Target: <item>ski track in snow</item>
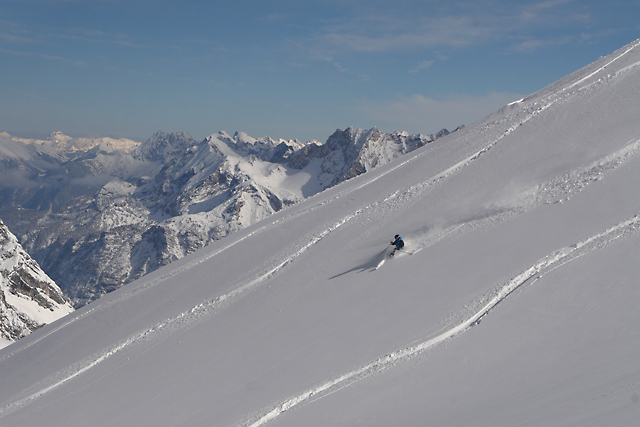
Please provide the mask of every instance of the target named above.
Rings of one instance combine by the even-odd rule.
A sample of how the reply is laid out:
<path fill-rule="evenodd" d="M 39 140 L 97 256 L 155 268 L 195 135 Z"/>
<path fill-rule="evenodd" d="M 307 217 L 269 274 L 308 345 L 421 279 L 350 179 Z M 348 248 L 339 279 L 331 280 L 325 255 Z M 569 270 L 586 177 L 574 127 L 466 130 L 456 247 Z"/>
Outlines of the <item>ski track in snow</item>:
<path fill-rule="evenodd" d="M 311 247 L 330 233 L 346 223 L 359 214 L 363 210 L 358 210 L 352 214 L 344 217 L 307 242 L 292 255 L 288 256 L 280 263 L 266 272 L 231 291 L 216 298 L 200 304 L 151 328 L 131 336 L 108 349 L 93 355 L 59 372 L 35 386 L 38 390 L 30 393 L 25 397 L 0 408 L 0 416 L 7 415 L 52 390 L 64 384 L 102 362 L 108 358 L 133 344 L 143 342 L 162 333 L 172 332 L 177 329 L 189 326 L 200 320 L 204 316 L 211 315 L 214 310 L 219 309 L 225 304 L 269 278 L 276 274 Z M 73 319 L 72 322 L 84 316 L 80 315 Z M 165 279 L 174 275 L 165 275 Z M 116 300 L 122 300 L 123 296 Z M 219 253 L 222 249 L 214 253 Z"/>
<path fill-rule="evenodd" d="M 425 239 L 417 238 L 413 244 L 414 248 L 412 255 L 427 247 L 431 246 L 451 234 L 460 233 L 487 223 L 495 224 L 503 221 L 514 215 L 521 214 L 543 204 L 563 203 L 592 183 L 598 181 L 632 158 L 640 153 L 640 140 L 632 140 L 619 150 L 586 166 L 577 168 L 532 188 L 521 191 L 515 201 L 487 207 L 484 212 L 476 212 L 433 233 Z M 420 192 L 422 184 L 420 184 L 408 192 Z"/>
<path fill-rule="evenodd" d="M 498 144 L 508 135 L 527 122 L 562 99 L 574 93 L 564 93 L 592 77 L 640 45 L 639 39 L 631 47 L 609 62 L 583 78 L 550 94 L 540 101 L 543 105 L 532 111 L 518 110 L 527 114 L 522 120 L 514 120 L 515 116 L 506 116 L 512 123 L 501 135 L 491 140 L 481 149 L 428 179 L 403 191 L 397 191 L 385 198 L 355 211 L 309 237 L 291 254 L 285 255 L 283 260 L 265 272 L 225 294 L 200 304 L 153 327 L 133 335 L 111 347 L 73 364 L 33 386 L 23 393 L 25 397 L 0 408 L 0 417 L 7 415 L 78 376 L 112 356 L 133 344 L 143 342 L 155 336 L 194 324 L 204 316 L 211 314 L 279 272 L 314 245 L 332 232 L 364 212 L 383 205 L 389 205 L 401 198 L 416 199 L 427 189 L 462 170 Z M 565 248 L 547 256 L 513 279 L 482 309 L 473 316 L 454 328 L 416 346 L 395 352 L 283 402 L 249 424 L 241 424 L 257 427 L 271 420 L 296 405 L 326 395 L 414 356 L 464 331 L 477 322 L 514 290 L 538 273 L 538 278 L 548 270 L 559 266 L 589 251 L 580 249 L 586 246 L 590 248 L 603 239 L 608 242 L 618 238 L 617 232 L 637 228 L 639 215 L 570 248 Z M 357 191 L 405 165 L 425 156 L 428 151 L 414 155 L 375 177 L 306 208 L 272 221 L 212 252 L 154 279 L 150 280 L 96 308 L 92 308 L 67 320 L 31 342 L 26 346 L 6 353 L 0 360 L 4 360 L 31 346 L 60 329 L 86 316 L 93 311 L 105 309 L 139 292 L 145 291 L 210 259 L 246 239 Z M 522 213 L 542 203 L 549 203 L 551 198 L 578 191 L 585 185 L 600 178 L 603 173 L 610 171 L 633 154 L 638 152 L 640 141 L 635 141 L 603 160 L 583 169 L 571 172 L 550 182 L 541 189 L 535 189 L 533 198 L 514 206 L 498 209 L 496 213 L 487 215 L 486 220 L 509 212 Z M 463 232 L 465 227 L 472 227 L 480 220 L 463 221 L 451 226 L 421 243 L 413 254 L 455 232 Z M 484 126 L 490 128 L 497 124 Z"/>
<path fill-rule="evenodd" d="M 618 239 L 640 230 L 640 212 L 632 217 L 602 232 L 592 236 L 574 245 L 555 251 L 544 257 L 503 285 L 490 301 L 474 314 L 456 326 L 434 337 L 415 345 L 388 354 L 376 360 L 309 389 L 282 402 L 271 408 L 266 409 L 262 415 L 254 417 L 249 421 L 238 424 L 244 427 L 259 427 L 273 420 L 296 406 L 318 400 L 368 377 L 382 372 L 398 364 L 409 360 L 468 330 L 479 323 L 495 307 L 517 289 L 528 282 L 534 283 L 548 273 L 575 259 L 599 249 L 604 248 Z"/>
<path fill-rule="evenodd" d="M 640 38 L 631 44 L 631 46 L 627 50 L 623 52 L 618 56 L 614 58 L 610 61 L 590 74 L 579 80 L 573 84 L 562 90 L 563 91 L 574 87 L 586 80 L 592 77 L 596 74 L 606 69 L 610 65 L 615 62 L 640 45 Z M 625 68 L 620 71 L 627 70 Z M 638 64 L 633 64 L 636 65 Z"/>

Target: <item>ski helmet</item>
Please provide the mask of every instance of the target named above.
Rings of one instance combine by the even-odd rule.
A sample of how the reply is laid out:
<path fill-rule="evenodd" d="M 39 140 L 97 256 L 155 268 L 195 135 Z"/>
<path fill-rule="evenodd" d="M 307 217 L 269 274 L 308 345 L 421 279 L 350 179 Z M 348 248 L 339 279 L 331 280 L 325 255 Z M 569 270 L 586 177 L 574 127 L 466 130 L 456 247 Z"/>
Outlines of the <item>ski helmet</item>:
<path fill-rule="evenodd" d="M 395 239 L 398 239 L 400 237 L 397 233 L 395 236 Z"/>

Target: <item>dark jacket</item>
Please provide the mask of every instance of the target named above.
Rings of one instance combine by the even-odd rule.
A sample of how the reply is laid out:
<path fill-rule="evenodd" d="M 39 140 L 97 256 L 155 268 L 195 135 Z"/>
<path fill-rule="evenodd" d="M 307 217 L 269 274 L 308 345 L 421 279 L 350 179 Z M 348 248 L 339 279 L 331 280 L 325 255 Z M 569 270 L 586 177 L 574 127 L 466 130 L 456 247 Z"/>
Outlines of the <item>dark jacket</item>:
<path fill-rule="evenodd" d="M 397 250 L 398 250 L 404 247 L 404 243 L 401 237 L 399 237 L 392 242 L 391 241 L 391 245 L 395 245 Z"/>

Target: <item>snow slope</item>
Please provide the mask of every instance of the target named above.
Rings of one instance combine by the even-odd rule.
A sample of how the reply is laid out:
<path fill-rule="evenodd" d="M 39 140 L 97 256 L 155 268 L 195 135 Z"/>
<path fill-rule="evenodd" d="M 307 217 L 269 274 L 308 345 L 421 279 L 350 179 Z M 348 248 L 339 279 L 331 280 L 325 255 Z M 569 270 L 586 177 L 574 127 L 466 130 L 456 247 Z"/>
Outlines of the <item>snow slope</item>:
<path fill-rule="evenodd" d="M 0 351 L 0 426 L 354 426 L 568 426 L 637 425 L 640 415 L 640 340 L 638 334 L 640 224 L 640 40 L 454 134 L 303 201 L 115 291 Z M 401 234 L 412 252 L 383 262 L 376 257 L 396 232 Z"/>

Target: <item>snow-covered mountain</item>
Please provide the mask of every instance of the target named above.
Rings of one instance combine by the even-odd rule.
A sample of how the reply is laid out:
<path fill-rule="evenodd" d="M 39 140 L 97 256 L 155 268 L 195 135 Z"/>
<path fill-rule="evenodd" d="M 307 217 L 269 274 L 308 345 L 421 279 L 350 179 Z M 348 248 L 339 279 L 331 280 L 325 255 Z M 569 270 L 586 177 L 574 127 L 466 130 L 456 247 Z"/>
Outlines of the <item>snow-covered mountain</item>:
<path fill-rule="evenodd" d="M 47 141 L 21 140 L 0 134 L 0 213 L 29 252 L 78 306 L 232 233 L 338 183 L 363 173 L 435 140 L 437 136 L 414 135 L 350 128 L 343 131 L 337 130 L 325 143 L 276 140 L 267 137 L 255 139 L 243 133 L 232 135 L 220 131 L 199 143 L 185 132 L 170 134 L 159 132 L 141 145 L 125 140 L 77 140 L 55 132 Z"/>
<path fill-rule="evenodd" d="M 4 427 L 29 426 L 354 426 L 634 426 L 640 418 L 640 342 L 638 338 L 640 255 L 640 40 L 448 137 L 301 201 L 115 291 L 0 351 L 0 424 Z M 397 232 L 405 238 L 407 252 L 391 260 L 380 254 Z"/>
<path fill-rule="evenodd" d="M 50 323 L 72 312 L 73 308 L 58 286 L 46 275 L 35 261 L 25 252 L 15 237 L 0 219 L 0 348 L 27 335 L 46 324 Z"/>
<path fill-rule="evenodd" d="M 103 149 L 130 152 L 136 148 L 139 144 L 138 142 L 124 138 L 116 139 L 107 137 L 87 138 L 88 137 L 73 138 L 58 131 L 53 133 L 45 140 L 23 138 L 12 136 L 5 132 L 0 132 L 0 137 L 21 143 L 27 146 L 48 148 L 67 156 L 77 153 L 83 153 L 91 150 L 98 146 L 102 146 Z"/>

